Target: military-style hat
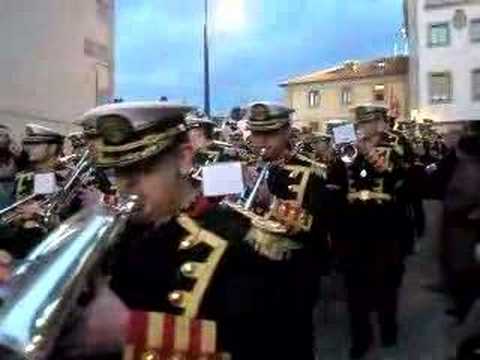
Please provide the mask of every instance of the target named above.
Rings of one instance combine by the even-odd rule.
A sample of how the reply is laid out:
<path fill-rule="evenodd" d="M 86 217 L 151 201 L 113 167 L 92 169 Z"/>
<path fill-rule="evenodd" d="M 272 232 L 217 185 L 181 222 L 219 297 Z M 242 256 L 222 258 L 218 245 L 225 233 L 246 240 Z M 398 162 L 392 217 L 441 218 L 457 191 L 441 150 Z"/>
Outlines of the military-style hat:
<path fill-rule="evenodd" d="M 187 114 L 185 119 L 187 126 L 188 129 L 190 129 L 202 127 L 210 127 L 212 128 L 216 126 L 216 124 L 214 121 L 210 120 L 206 113 L 203 110 L 199 109 L 195 109 Z"/>
<path fill-rule="evenodd" d="M 0 125 L 0 133 L 6 134 L 10 134 L 11 131 L 9 127 L 5 125 L 1 124 Z"/>
<path fill-rule="evenodd" d="M 414 120 L 405 120 L 403 121 L 397 121 L 396 124 L 396 130 L 400 131 L 411 130 L 416 128 L 417 124 Z"/>
<path fill-rule="evenodd" d="M 151 102 L 129 102 L 117 103 L 100 106 L 84 114 L 82 124 L 94 127 L 97 136 L 93 140 L 95 150 L 96 162 L 99 167 L 123 167 L 147 159 L 164 151 L 174 144 L 177 136 L 187 130 L 184 116 L 194 109 L 190 106 L 164 102 L 155 101 Z"/>
<path fill-rule="evenodd" d="M 247 129 L 254 132 L 267 132 L 277 130 L 290 124 L 291 118 L 291 114 L 295 111 L 281 104 L 266 102 L 255 102 L 247 106 Z"/>
<path fill-rule="evenodd" d="M 329 134 L 325 132 L 314 132 L 313 135 L 313 142 L 317 143 L 324 142 L 330 142 L 332 138 L 333 137 Z"/>
<path fill-rule="evenodd" d="M 23 140 L 23 144 L 57 144 L 61 145 L 64 140 L 64 136 L 61 134 L 49 128 L 40 125 L 34 124 L 27 124 L 25 130 L 25 136 Z"/>
<path fill-rule="evenodd" d="M 355 113 L 355 120 L 357 123 L 368 122 L 378 120 L 386 121 L 387 117 L 388 110 L 385 106 L 377 105 L 365 104 L 367 105 L 363 105 L 357 106 L 353 109 Z"/>

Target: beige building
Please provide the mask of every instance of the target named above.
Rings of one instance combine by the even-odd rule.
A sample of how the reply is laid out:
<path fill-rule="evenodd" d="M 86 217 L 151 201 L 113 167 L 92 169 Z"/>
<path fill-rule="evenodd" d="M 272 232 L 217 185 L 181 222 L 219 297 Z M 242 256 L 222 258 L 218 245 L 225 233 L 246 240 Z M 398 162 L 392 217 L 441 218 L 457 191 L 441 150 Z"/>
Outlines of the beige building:
<path fill-rule="evenodd" d="M 105 102 L 113 96 L 114 48 L 114 0 L 0 0 L 0 43 L 2 47 L 0 54 L 0 123 L 10 125 L 16 135 L 23 134 L 24 123 L 33 122 L 67 132 L 73 129 L 72 121 L 80 114 L 97 104 Z"/>
<path fill-rule="evenodd" d="M 404 0 L 407 23 L 411 64 L 410 69 L 411 106 L 414 117 L 419 119 L 430 118 L 446 127 L 450 127 L 455 123 L 460 123 L 467 120 L 480 120 L 480 0 Z"/>
<path fill-rule="evenodd" d="M 402 119 L 409 115 L 408 96 L 408 58 L 403 56 L 387 58 L 382 58 L 364 62 L 350 61 L 335 67 L 292 78 L 280 84 L 286 91 L 286 103 L 296 110 L 296 120 L 300 122 L 302 126 L 310 126 L 313 130 L 322 129 L 324 121 L 331 119 L 352 119 L 351 109 L 358 104 L 371 103 L 386 105 Z"/>

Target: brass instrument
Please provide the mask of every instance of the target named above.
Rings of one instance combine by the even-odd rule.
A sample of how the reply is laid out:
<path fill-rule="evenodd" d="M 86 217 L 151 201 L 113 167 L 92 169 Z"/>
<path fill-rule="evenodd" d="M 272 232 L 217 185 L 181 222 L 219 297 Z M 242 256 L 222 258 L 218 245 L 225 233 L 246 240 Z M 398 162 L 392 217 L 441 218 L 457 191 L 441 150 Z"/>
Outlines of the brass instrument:
<path fill-rule="evenodd" d="M 1 210 L 0 211 L 0 223 L 9 224 L 17 220 L 21 215 L 17 211 L 20 207 L 36 201 L 40 201 L 40 206 L 44 211 L 44 215 L 42 221 L 42 226 L 50 227 L 54 216 L 70 204 L 71 200 L 77 193 L 79 188 L 86 183 L 93 172 L 93 168 L 90 159 L 90 155 L 88 149 L 80 156 L 75 156 L 75 159 L 79 159 L 75 166 L 71 170 L 70 175 L 65 186 L 53 194 L 32 194 Z M 68 161 L 74 160 L 70 157 Z"/>
<path fill-rule="evenodd" d="M 352 164 L 355 160 L 357 157 L 359 153 L 358 148 L 355 143 L 351 142 L 353 143 L 347 143 L 339 144 L 335 146 L 335 150 L 338 155 L 343 162 L 348 165 Z"/>
<path fill-rule="evenodd" d="M 263 149 L 257 161 L 256 167 L 260 170 L 255 182 L 249 194 L 244 194 L 234 201 L 227 199 L 221 203 L 241 214 L 251 220 L 253 226 L 265 232 L 280 235 L 286 235 L 290 233 L 290 228 L 285 223 L 279 220 L 286 220 L 287 214 L 284 212 L 289 210 L 286 207 L 287 202 L 280 199 L 274 198 L 268 207 L 259 211 L 254 206 L 262 184 L 267 181 L 272 163 L 264 161 L 264 156 L 265 150 Z M 301 227 L 305 228 L 309 228 L 310 224 L 310 219 L 307 215 L 298 214 Z"/>
<path fill-rule="evenodd" d="M 24 205 L 31 201 L 32 201 L 39 195 L 34 193 L 28 196 L 27 196 L 20 200 L 0 210 L 0 221 L 3 223 L 7 223 L 7 224 L 13 221 L 14 219 L 15 212 L 19 207 Z"/>
<path fill-rule="evenodd" d="M 34 249 L 24 261 L 14 268 L 11 278 L 0 290 L 0 358 L 15 360 L 43 360 L 47 359 L 63 326 L 77 305 L 77 301 L 85 290 L 88 280 L 95 275 L 107 252 L 117 241 L 130 215 L 138 209 L 137 197 L 130 196 L 121 200 L 116 207 L 103 205 L 93 210 L 84 210 L 60 225 L 41 243 Z"/>
<path fill-rule="evenodd" d="M 199 150 L 195 153 L 194 166 L 190 171 L 190 176 L 197 181 L 201 181 L 202 177 L 201 173 L 203 167 L 211 165 L 220 161 L 223 156 L 229 161 L 238 161 L 249 164 L 257 160 L 257 156 L 247 147 L 220 141 L 213 141 L 211 147 L 207 147 Z"/>

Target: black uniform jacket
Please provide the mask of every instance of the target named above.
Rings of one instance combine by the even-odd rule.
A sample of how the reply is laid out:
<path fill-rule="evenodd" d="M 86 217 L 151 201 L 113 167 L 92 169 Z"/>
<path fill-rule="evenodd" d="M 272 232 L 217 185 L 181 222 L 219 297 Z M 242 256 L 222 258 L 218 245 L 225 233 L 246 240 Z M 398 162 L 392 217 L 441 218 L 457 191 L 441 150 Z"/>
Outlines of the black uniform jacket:
<path fill-rule="evenodd" d="M 175 218 L 155 229 L 130 225 L 125 233 L 116 252 L 111 274 L 111 287 L 130 309 L 170 313 L 217 321 L 219 350 L 231 353 L 234 359 L 293 359 L 301 348 L 300 342 L 308 341 L 305 336 L 297 337 L 299 314 L 304 308 L 295 304 L 296 292 L 290 281 L 284 281 L 292 266 L 288 263 L 271 260 L 256 253 L 251 245 L 242 240 L 250 230 L 248 220 L 232 212 L 216 208 L 193 220 L 182 216 Z M 171 294 L 176 291 L 186 301 L 172 302 Z M 195 264 L 202 264 L 202 270 L 195 274 Z M 203 292 L 198 290 L 202 283 L 207 285 Z M 312 352 L 310 343 L 306 352 Z M 298 279 L 297 284 L 303 281 Z"/>
<path fill-rule="evenodd" d="M 342 220 L 344 224 L 342 229 L 338 247 L 345 264 L 351 268 L 368 267 L 372 275 L 380 273 L 387 267 L 400 265 L 409 249 L 413 232 L 413 223 L 409 212 L 410 196 L 408 170 L 404 163 L 404 153 L 399 145 L 398 136 L 386 132 L 377 148 L 379 157 L 383 159 L 386 169 L 381 171 L 360 153 L 349 168 L 349 201 L 343 212 Z"/>

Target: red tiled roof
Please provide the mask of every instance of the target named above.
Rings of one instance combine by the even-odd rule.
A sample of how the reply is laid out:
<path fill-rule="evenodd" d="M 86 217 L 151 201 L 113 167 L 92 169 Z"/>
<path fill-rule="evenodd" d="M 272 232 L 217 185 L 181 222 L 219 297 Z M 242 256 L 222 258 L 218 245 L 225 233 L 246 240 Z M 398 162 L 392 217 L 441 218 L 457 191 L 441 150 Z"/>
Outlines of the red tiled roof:
<path fill-rule="evenodd" d="M 331 68 L 321 70 L 308 74 L 295 77 L 281 83 L 280 86 L 285 86 L 299 84 L 303 84 L 321 82 L 362 79 L 362 78 L 387 76 L 408 74 L 409 58 L 405 56 L 396 56 L 398 57 L 381 58 L 364 62 L 345 62 L 344 64 Z"/>

